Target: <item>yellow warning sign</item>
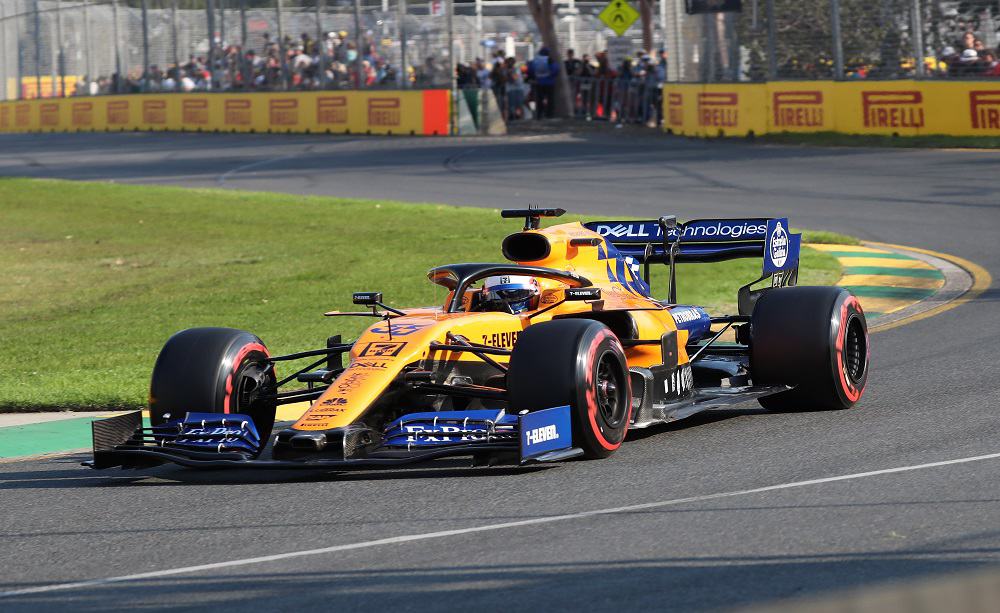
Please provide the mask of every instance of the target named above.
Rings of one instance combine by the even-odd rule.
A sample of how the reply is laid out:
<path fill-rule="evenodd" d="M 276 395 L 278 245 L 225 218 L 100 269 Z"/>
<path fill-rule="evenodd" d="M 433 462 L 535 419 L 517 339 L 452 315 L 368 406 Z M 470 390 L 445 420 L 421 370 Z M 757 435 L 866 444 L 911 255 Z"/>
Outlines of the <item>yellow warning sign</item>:
<path fill-rule="evenodd" d="M 634 8 L 625 0 L 612 0 L 598 15 L 599 19 L 619 36 L 622 36 L 629 28 L 640 16 L 639 12 Z"/>

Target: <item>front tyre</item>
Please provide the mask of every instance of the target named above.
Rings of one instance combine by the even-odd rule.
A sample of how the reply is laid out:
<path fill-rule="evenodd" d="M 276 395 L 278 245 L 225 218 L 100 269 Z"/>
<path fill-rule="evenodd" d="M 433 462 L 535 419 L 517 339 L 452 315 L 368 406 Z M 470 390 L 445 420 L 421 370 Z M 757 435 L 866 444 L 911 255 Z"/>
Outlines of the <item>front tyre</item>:
<path fill-rule="evenodd" d="M 792 390 L 759 399 L 764 408 L 779 410 L 843 409 L 851 407 L 861 398 L 866 386 L 869 367 L 870 346 L 866 319 L 858 299 L 847 290 L 837 287 L 788 287 L 769 290 L 760 297 L 751 316 L 751 374 L 754 385 L 783 384 L 797 386 Z"/>
<path fill-rule="evenodd" d="M 571 410 L 574 444 L 583 449 L 586 458 L 603 458 L 612 454 L 623 443 L 631 415 L 631 394 L 627 363 L 620 341 L 603 323 L 584 319 L 561 319 L 530 326 L 519 335 L 511 356 L 507 379 L 509 402 L 512 411 L 536 410 L 569 405 Z"/>
<path fill-rule="evenodd" d="M 227 328 L 194 328 L 175 333 L 167 342 L 159 354 L 153 370 L 150 391 L 150 418 L 153 425 L 184 416 L 188 412 L 199 412 L 250 415 L 263 442 L 267 441 L 273 427 L 276 404 L 274 399 L 262 398 L 263 393 L 273 394 L 276 379 L 267 348 L 257 336 L 245 331 Z"/>

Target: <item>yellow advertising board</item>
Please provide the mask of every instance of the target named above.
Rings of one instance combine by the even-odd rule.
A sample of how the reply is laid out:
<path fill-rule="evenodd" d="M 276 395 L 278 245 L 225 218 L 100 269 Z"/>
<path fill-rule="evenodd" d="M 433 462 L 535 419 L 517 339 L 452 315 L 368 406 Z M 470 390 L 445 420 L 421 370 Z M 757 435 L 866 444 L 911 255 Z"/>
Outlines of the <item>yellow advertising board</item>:
<path fill-rule="evenodd" d="M 246 94 L 161 94 L 64 98 L 0 103 L 0 131 L 154 131 L 257 132 L 397 134 L 445 135 L 449 133 L 450 113 L 450 92 L 446 90 L 386 91 L 301 92 Z"/>
<path fill-rule="evenodd" d="M 764 84 L 669 84 L 664 87 L 664 129 L 680 134 L 704 136 L 757 134 L 787 132 L 817 132 L 832 131 L 851 134 L 984 136 L 1000 136 L 1000 81 L 953 82 L 941 81 L 838 81 L 771 82 Z"/>

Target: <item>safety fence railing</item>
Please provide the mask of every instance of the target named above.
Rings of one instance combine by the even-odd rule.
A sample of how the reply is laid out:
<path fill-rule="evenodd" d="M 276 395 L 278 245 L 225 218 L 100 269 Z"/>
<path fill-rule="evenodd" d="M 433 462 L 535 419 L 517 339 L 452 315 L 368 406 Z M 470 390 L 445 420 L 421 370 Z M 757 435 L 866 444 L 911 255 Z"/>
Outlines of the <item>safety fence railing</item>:
<path fill-rule="evenodd" d="M 371 88 L 437 88 L 451 86 L 458 68 L 487 72 L 500 56 L 522 68 L 544 43 L 528 0 L 174 0 L 0 0 L 0 99 L 171 91 L 272 91 Z M 1000 79 L 1000 4 L 994 1 L 922 0 L 742 0 L 742 11 L 689 14 L 686 9 L 697 4 L 713 8 L 741 3 L 700 0 L 628 0 L 644 16 L 618 37 L 597 18 L 608 0 L 551 0 L 559 60 L 566 60 L 569 49 L 595 69 L 574 75 L 602 74 L 604 78 L 621 77 L 627 63 L 643 50 L 653 57 L 666 57 L 666 82 L 753 82 L 783 80 Z M 517 86 L 501 97 L 520 114 Z"/>

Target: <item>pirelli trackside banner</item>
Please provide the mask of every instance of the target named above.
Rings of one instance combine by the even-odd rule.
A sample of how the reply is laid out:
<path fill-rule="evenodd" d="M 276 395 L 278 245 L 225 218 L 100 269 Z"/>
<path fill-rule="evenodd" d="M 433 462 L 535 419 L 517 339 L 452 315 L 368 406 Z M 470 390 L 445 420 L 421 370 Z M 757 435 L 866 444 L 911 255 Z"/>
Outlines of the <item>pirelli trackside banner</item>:
<path fill-rule="evenodd" d="M 447 135 L 449 131 L 450 92 L 446 90 L 415 91 L 258 93 L 254 94 L 175 94 L 85 97 L 0 102 L 0 132 L 46 132 L 160 130 L 186 131 L 329 133 Z"/>
<path fill-rule="evenodd" d="M 1000 82 L 981 82 L 853 81 L 849 82 L 775 82 L 763 84 L 668 84 L 664 89 L 664 128 L 675 133 L 700 136 L 739 135 L 784 132 L 817 132 L 832 131 L 852 134 L 986 136 L 1000 136 Z"/>

